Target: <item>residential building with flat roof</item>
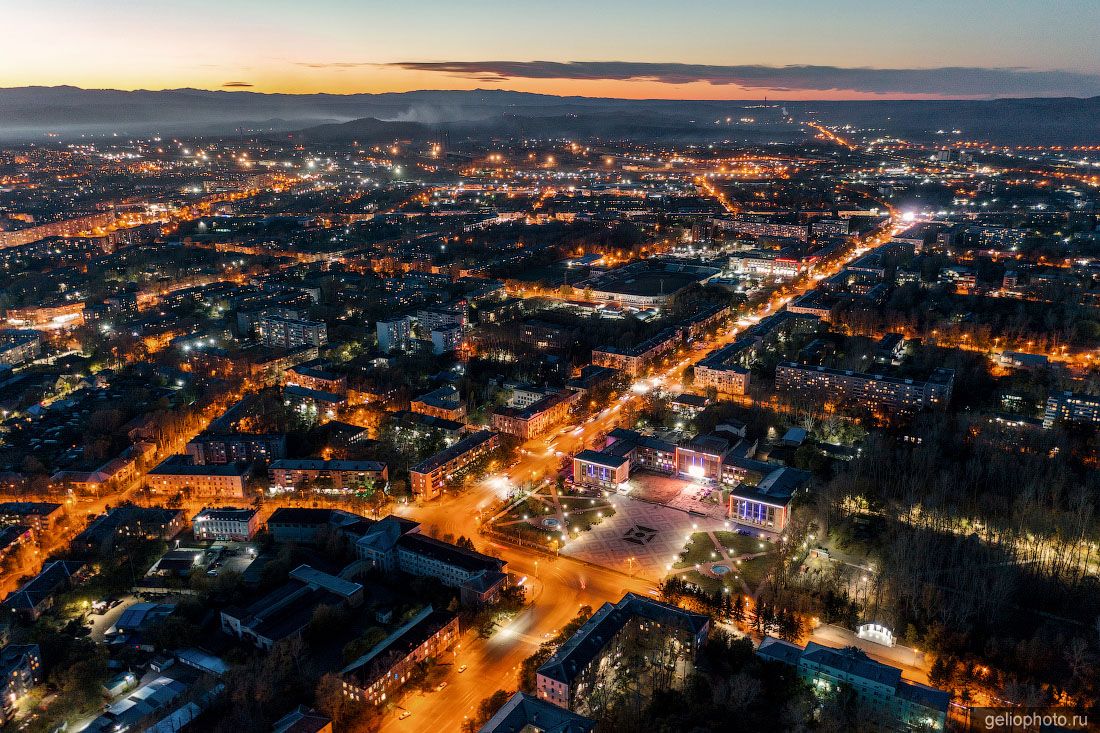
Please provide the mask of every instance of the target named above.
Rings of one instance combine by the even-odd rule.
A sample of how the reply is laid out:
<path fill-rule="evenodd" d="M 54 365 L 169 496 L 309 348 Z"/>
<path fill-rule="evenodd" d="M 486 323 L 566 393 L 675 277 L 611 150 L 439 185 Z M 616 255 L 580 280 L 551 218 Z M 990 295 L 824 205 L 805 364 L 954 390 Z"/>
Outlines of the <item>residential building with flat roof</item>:
<path fill-rule="evenodd" d="M 276 493 L 291 491 L 301 485 L 308 485 L 311 490 L 322 493 L 346 493 L 360 488 L 387 484 L 389 474 L 387 465 L 377 461 L 357 460 L 286 459 L 275 460 L 269 465 L 270 491 Z"/>
<path fill-rule="evenodd" d="M 282 434 L 222 434 L 202 433 L 188 442 L 185 451 L 195 465 L 241 463 L 261 461 L 266 462 L 286 457 L 286 436 Z"/>
<path fill-rule="evenodd" d="M 837 649 L 810 642 L 804 647 L 771 637 L 765 637 L 757 649 L 757 655 L 763 659 L 782 663 L 797 668 L 799 676 L 808 682 L 819 696 L 831 695 L 844 686 L 854 691 L 863 709 L 870 713 L 881 731 L 933 731 L 944 730 L 950 698 L 949 692 L 901 679 L 901 670 L 871 659 L 856 647 Z"/>
<path fill-rule="evenodd" d="M 499 434 L 488 430 L 480 430 L 467 436 L 450 446 L 410 468 L 409 473 L 411 490 L 417 498 L 430 500 L 440 496 L 448 479 L 474 461 L 499 447 Z"/>
<path fill-rule="evenodd" d="M 566 391 L 551 394 L 524 408 L 498 407 L 491 413 L 491 426 L 493 430 L 518 437 L 522 440 L 526 440 L 543 435 L 565 420 L 578 398 L 578 392 Z"/>
<path fill-rule="evenodd" d="M 1100 424 L 1100 396 L 1065 391 L 1060 393 L 1053 393 L 1048 397 L 1045 407 L 1043 419 L 1043 427 L 1048 429 L 1058 422 L 1096 424 Z"/>
<path fill-rule="evenodd" d="M 172 456 L 151 470 L 147 474 L 150 489 L 154 492 L 172 494 L 182 492 L 194 498 L 244 498 L 247 480 L 251 473 L 250 465 L 243 463 L 212 464 L 196 465 L 183 456 Z"/>
<path fill-rule="evenodd" d="M 257 321 L 257 328 L 261 342 L 264 346 L 291 349 L 303 346 L 321 347 L 327 344 L 327 327 L 324 322 L 282 317 L 274 315 L 265 315 Z"/>
<path fill-rule="evenodd" d="M 876 412 L 891 414 L 916 412 L 926 408 L 944 410 L 951 399 L 954 379 L 954 370 L 937 367 L 925 381 L 885 375 L 834 369 L 816 365 L 782 362 L 776 368 L 775 384 L 777 391 L 800 395 L 822 402 L 855 404 Z"/>
<path fill-rule="evenodd" d="M 407 317 L 376 322 L 376 333 L 379 350 L 386 354 L 395 351 L 407 352 L 411 339 L 411 319 Z"/>

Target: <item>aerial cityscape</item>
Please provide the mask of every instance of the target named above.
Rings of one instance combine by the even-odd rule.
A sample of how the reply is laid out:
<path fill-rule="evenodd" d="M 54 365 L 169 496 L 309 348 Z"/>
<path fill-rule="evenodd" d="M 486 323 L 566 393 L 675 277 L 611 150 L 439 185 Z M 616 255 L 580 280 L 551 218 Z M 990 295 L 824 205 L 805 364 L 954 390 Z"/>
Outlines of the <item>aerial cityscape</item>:
<path fill-rule="evenodd" d="M 875 9 L 860 2 L 507 3 L 393 5 L 369 2 L 88 3 L 49 0 L 12 7 L 0 62 L 0 731 L 118 733 L 642 733 L 1100 730 L 1100 47 L 1100 6 L 1075 0 L 944 3 Z"/>

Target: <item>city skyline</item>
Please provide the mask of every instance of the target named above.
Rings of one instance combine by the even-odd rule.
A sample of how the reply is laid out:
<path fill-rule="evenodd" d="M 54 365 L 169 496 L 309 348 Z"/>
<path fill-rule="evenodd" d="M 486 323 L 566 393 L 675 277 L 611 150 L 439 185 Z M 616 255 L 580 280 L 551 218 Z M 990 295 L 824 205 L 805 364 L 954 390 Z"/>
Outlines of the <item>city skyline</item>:
<path fill-rule="evenodd" d="M 545 3 L 238 0 L 40 0 L 5 8 L 0 80 L 0 730 L 27 733 L 582 733 L 963 732 L 1044 723 L 1059 730 L 1095 730 L 1100 703 L 1100 74 L 1099 0 L 935 0 L 906 5 L 850 0 L 651 0 Z"/>
<path fill-rule="evenodd" d="M 49 0 L 36 6 L 10 9 L 12 27 L 21 28 L 0 52 L 0 87 L 73 85 L 86 88 L 143 89 L 201 88 L 274 93 L 344 93 L 483 88 L 596 97 L 688 99 L 896 99 L 1088 96 L 1100 94 L 1100 61 L 1089 30 L 1100 24 L 1100 6 L 1071 0 L 1058 3 L 1062 12 L 1027 2 L 925 3 L 918 15 L 907 8 L 883 7 L 871 13 L 854 1 L 839 2 L 824 16 L 814 4 L 798 0 L 761 8 L 739 3 L 688 2 L 682 5 L 603 3 L 595 9 L 573 1 L 519 11 L 495 0 L 458 12 L 432 0 L 411 8 L 387 3 L 350 3 L 334 0 L 311 4 L 235 2 L 226 7 L 203 0 L 182 7 L 160 2 L 92 7 L 69 0 Z"/>

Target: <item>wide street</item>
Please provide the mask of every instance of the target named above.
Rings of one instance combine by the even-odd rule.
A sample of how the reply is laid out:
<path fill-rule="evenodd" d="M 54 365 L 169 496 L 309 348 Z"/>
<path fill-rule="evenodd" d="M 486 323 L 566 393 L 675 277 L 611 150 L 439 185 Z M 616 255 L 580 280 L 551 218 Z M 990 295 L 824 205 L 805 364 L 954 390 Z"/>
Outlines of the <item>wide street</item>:
<path fill-rule="evenodd" d="M 602 568 L 587 565 L 566 557 L 543 557 L 502 545 L 479 545 L 480 549 L 491 551 L 508 561 L 510 570 L 525 581 L 531 605 L 509 625 L 487 640 L 477 638 L 475 631 L 465 635 L 457 654 L 447 654 L 441 662 L 452 665 L 443 679 L 448 683 L 444 690 L 406 696 L 397 710 L 386 718 L 382 731 L 458 731 L 464 719 L 474 712 L 481 701 L 498 689 L 514 690 L 517 685 L 516 676 L 520 663 L 575 616 L 582 604 L 597 608 L 605 602 L 618 600 L 625 593 L 653 594 L 657 591 L 651 583 Z M 412 715 L 401 720 L 397 717 L 401 709 L 408 709 Z M 463 674 L 456 671 L 463 663 L 469 667 Z"/>

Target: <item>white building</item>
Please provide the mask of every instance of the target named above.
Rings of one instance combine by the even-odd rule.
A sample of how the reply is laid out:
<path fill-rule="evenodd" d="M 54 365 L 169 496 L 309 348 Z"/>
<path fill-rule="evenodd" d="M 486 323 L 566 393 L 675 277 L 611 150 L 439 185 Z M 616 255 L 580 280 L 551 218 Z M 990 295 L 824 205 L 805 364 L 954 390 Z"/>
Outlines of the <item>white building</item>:
<path fill-rule="evenodd" d="M 194 537 L 198 540 L 224 541 L 228 540 L 243 541 L 251 539 L 259 528 L 259 517 L 257 509 L 224 507 L 222 508 L 204 508 L 192 520 Z"/>

